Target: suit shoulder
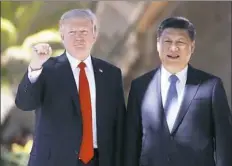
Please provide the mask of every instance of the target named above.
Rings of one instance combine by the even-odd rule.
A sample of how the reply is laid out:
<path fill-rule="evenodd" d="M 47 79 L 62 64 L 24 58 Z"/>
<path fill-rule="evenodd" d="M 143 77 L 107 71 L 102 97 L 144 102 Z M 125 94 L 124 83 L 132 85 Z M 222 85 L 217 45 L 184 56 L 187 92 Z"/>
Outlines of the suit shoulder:
<path fill-rule="evenodd" d="M 110 71 L 114 70 L 112 71 L 120 71 L 121 73 L 121 69 L 115 65 L 114 65 L 111 63 L 101 59 L 93 57 L 93 59 L 98 65 L 99 66 L 100 66 L 104 67 L 108 72 L 108 70 Z"/>
<path fill-rule="evenodd" d="M 43 65 L 43 67 L 47 67 L 52 66 L 56 63 L 57 59 L 57 57 L 50 57 Z"/>
<path fill-rule="evenodd" d="M 196 73 L 197 73 L 198 77 L 199 75 L 201 79 L 205 81 L 208 80 L 221 80 L 221 78 L 211 73 L 198 69 L 194 68 Z"/>
<path fill-rule="evenodd" d="M 202 85 L 211 85 L 209 86 L 213 87 L 217 84 L 220 83 L 218 84 L 223 84 L 223 82 L 221 78 L 220 77 L 213 74 L 199 69 L 193 68 L 194 69 L 193 72 L 194 70 L 195 79 L 199 80 L 200 81 Z"/>
<path fill-rule="evenodd" d="M 142 84 L 140 83 L 144 84 L 143 83 L 151 80 L 156 72 L 157 72 L 158 68 L 155 69 L 145 73 L 138 77 L 132 80 L 132 84 Z"/>

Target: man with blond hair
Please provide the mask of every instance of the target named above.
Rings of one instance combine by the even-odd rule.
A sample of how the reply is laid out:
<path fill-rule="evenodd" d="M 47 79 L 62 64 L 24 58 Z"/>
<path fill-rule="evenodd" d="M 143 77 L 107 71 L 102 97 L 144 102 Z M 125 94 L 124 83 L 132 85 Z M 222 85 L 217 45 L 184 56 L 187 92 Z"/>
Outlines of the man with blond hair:
<path fill-rule="evenodd" d="M 125 107 L 123 92 L 121 70 L 111 64 L 90 55 L 91 49 L 97 38 L 98 29 L 96 17 L 89 9 L 74 9 L 63 14 L 60 20 L 60 32 L 65 51 L 62 55 L 55 57 L 50 57 L 52 50 L 48 43 L 40 43 L 33 46 L 33 50 L 32 58 L 27 71 L 19 85 L 15 102 L 18 108 L 25 111 L 30 111 L 35 110 L 36 117 L 36 121 L 34 137 L 34 143 L 32 148 L 28 165 L 31 166 L 121 166 L 122 144 L 122 135 Z"/>

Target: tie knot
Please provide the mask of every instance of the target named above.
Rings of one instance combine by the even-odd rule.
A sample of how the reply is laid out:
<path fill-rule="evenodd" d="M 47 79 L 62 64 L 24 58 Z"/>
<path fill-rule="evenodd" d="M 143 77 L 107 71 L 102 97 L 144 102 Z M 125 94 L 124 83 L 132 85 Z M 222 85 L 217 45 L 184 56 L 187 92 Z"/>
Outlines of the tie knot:
<path fill-rule="evenodd" d="M 81 62 L 78 66 L 81 70 L 85 68 L 86 66 L 87 65 L 83 62 Z"/>
<path fill-rule="evenodd" d="M 171 75 L 169 78 L 169 80 L 170 82 L 175 84 L 177 82 L 178 78 L 176 75 Z"/>

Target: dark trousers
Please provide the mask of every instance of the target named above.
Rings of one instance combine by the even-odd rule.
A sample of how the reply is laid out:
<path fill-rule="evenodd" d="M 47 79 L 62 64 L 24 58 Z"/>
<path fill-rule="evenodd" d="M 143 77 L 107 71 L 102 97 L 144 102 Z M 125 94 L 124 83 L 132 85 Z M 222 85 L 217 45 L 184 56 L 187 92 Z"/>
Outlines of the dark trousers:
<path fill-rule="evenodd" d="M 77 166 L 99 166 L 99 157 L 98 150 L 96 149 L 94 149 L 94 156 L 89 163 L 85 164 L 80 160 L 78 158 L 77 162 Z"/>

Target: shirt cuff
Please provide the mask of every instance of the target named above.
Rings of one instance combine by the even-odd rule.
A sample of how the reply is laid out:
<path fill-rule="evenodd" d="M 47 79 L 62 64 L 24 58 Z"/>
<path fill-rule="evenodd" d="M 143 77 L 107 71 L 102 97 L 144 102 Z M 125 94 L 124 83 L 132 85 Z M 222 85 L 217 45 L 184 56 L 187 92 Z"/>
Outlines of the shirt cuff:
<path fill-rule="evenodd" d="M 34 71 L 33 72 L 30 66 L 28 68 L 28 77 L 31 83 L 35 83 L 37 80 L 43 69 L 42 67 L 41 69 Z"/>

